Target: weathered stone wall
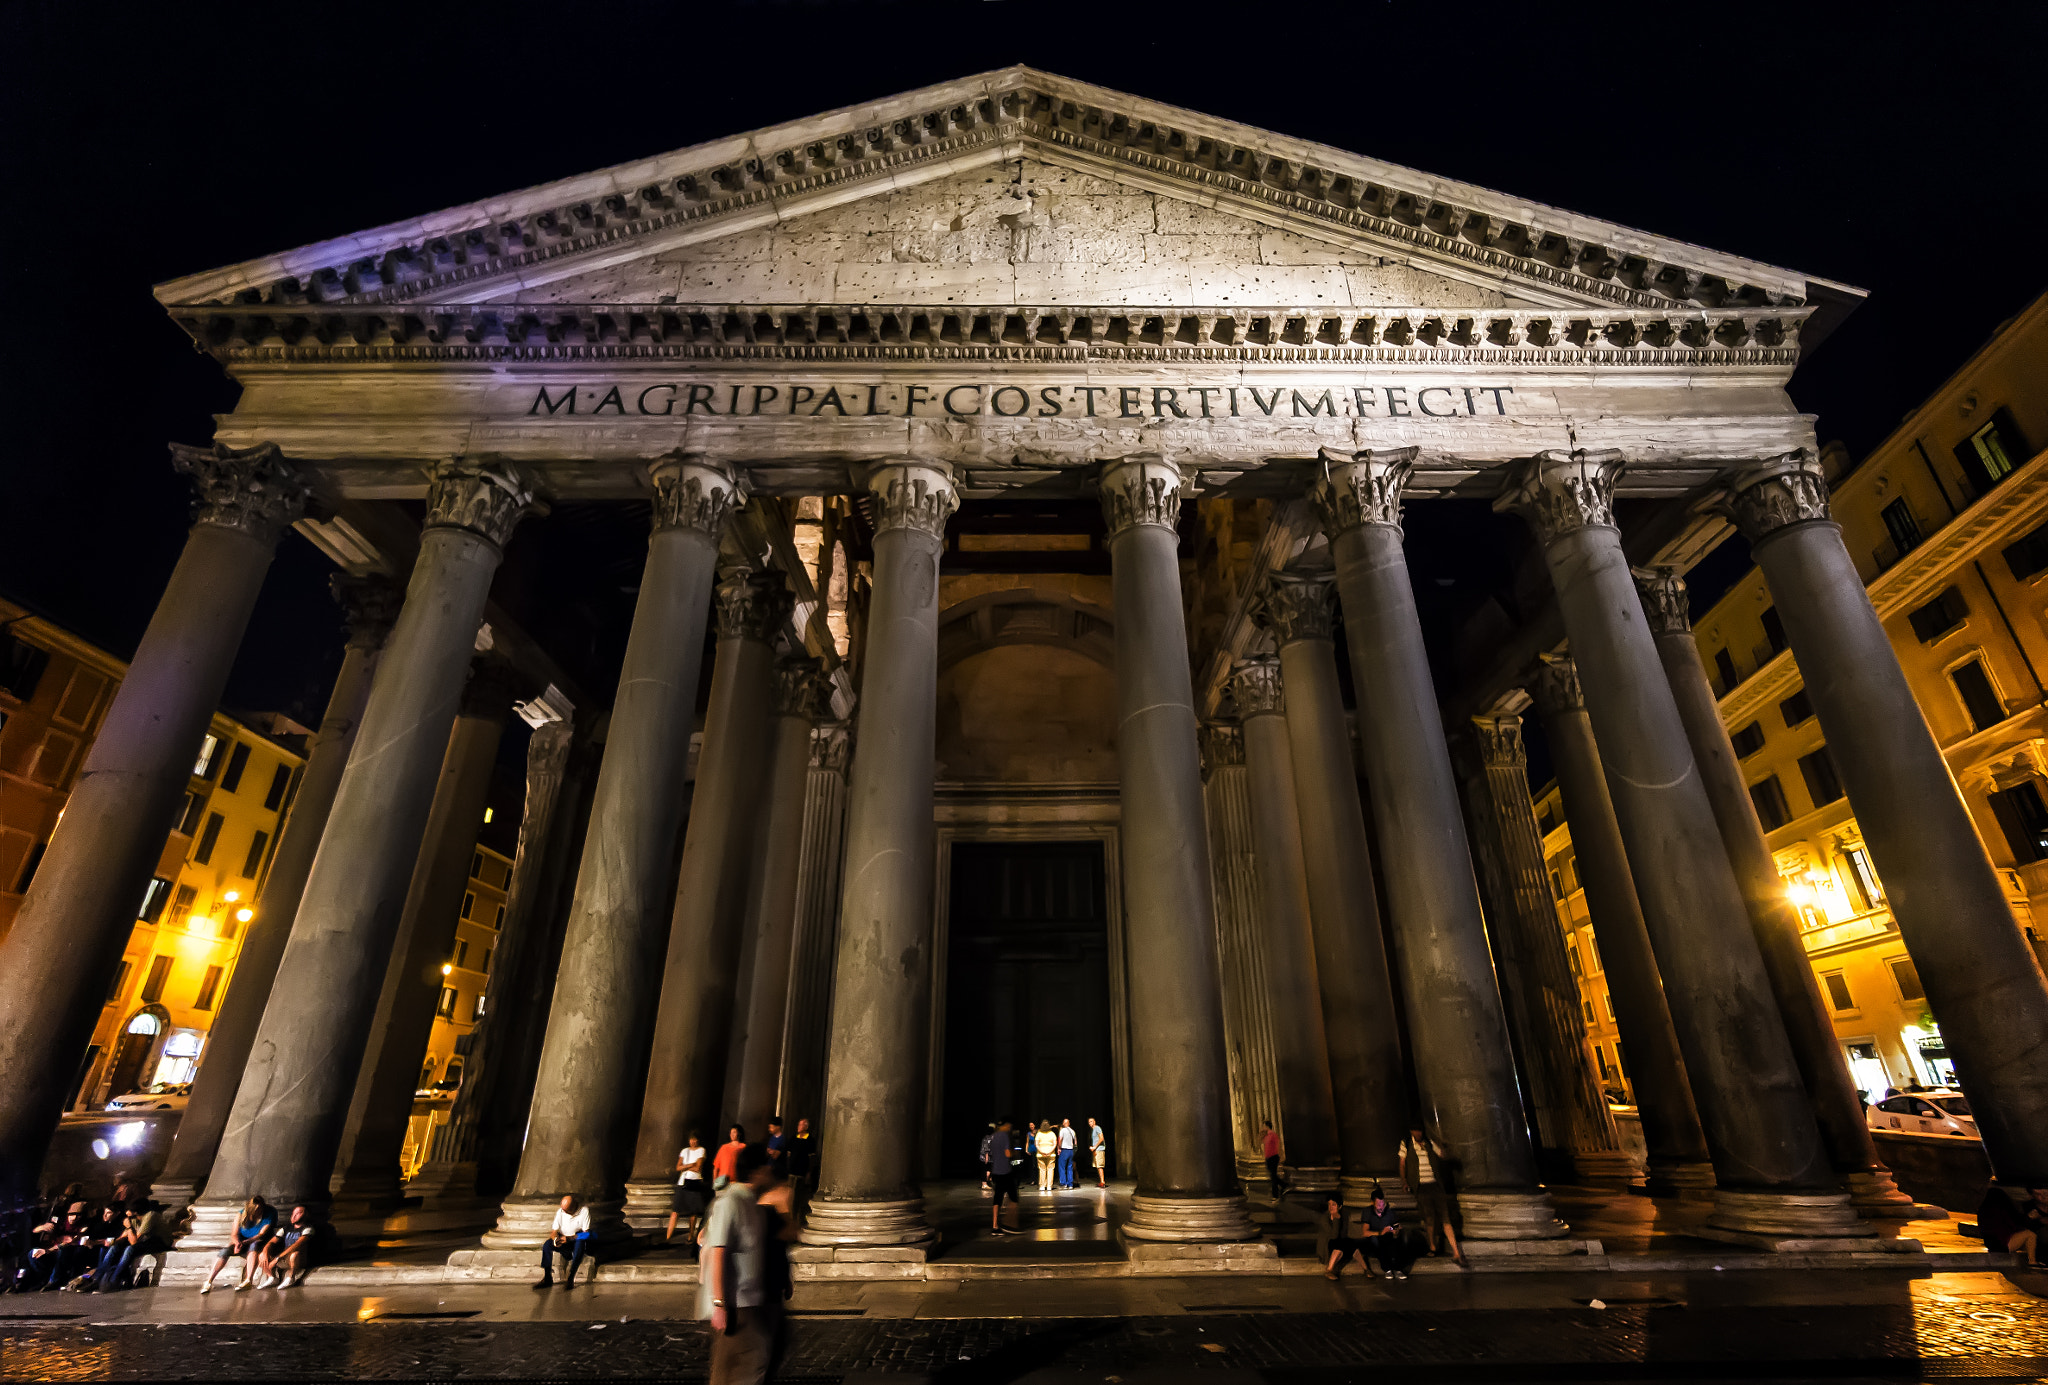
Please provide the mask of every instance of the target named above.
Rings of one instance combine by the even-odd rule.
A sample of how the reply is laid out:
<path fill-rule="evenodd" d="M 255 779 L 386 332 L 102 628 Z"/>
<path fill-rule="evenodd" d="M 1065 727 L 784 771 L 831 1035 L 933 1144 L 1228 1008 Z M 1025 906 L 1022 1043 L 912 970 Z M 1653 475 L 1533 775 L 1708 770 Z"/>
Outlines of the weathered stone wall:
<path fill-rule="evenodd" d="M 944 781 L 1034 783 L 1116 783 L 1116 685 L 1111 669 L 1083 655 L 1050 645 L 1009 645 L 974 654 L 941 671 L 938 686 L 938 777 Z"/>

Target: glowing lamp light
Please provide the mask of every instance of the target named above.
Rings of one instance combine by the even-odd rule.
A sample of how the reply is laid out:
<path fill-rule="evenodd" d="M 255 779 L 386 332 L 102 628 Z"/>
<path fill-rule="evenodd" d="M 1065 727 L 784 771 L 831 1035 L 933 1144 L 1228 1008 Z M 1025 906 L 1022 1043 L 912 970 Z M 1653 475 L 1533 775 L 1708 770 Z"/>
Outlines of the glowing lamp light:
<path fill-rule="evenodd" d="M 1797 882 L 1790 884 L 1787 890 L 1788 898 L 1797 905 L 1804 906 L 1812 906 L 1816 901 L 1816 895 L 1812 886 L 1803 882 Z"/>
<path fill-rule="evenodd" d="M 110 1156 L 111 1148 L 105 1139 L 94 1139 L 91 1143 L 91 1149 L 97 1159 L 106 1160 Z"/>
<path fill-rule="evenodd" d="M 207 925 L 211 922 L 209 916 L 195 913 L 187 916 L 187 928 L 192 929 L 197 929 Z"/>
<path fill-rule="evenodd" d="M 236 903 L 240 898 L 240 891 L 231 889 L 224 893 L 222 897 L 227 903 Z"/>
<path fill-rule="evenodd" d="M 494 810 L 489 807 L 485 807 L 483 820 L 487 824 L 493 821 Z"/>
<path fill-rule="evenodd" d="M 245 907 L 236 912 L 235 916 L 238 921 L 243 923 L 247 923 L 253 919 L 254 915 L 253 909 Z"/>
<path fill-rule="evenodd" d="M 141 1140 L 146 1128 L 145 1122 L 133 1121 L 121 1125 L 115 1133 L 113 1144 L 117 1149 L 131 1149 Z"/>
<path fill-rule="evenodd" d="M 453 965 L 449 963 L 444 963 L 441 970 L 444 977 L 452 974 L 453 969 Z"/>

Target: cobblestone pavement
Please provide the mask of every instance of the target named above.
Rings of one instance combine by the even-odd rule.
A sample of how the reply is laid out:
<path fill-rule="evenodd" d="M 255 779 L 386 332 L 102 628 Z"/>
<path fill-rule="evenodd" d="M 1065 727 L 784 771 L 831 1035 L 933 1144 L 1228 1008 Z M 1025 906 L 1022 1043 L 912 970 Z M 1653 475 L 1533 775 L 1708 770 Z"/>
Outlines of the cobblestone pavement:
<path fill-rule="evenodd" d="M 1171 1314 L 1078 1317 L 880 1316 L 860 1308 L 811 1308 L 794 1323 L 791 1355 L 782 1378 L 789 1381 L 1108 1382 L 1129 1385 L 1194 1378 L 1215 1382 L 1496 1381 L 2048 1379 L 2048 1304 L 1990 1276 L 1946 1276 L 1952 1286 L 1842 1276 L 1840 1285 L 1770 1286 L 1729 1276 L 1657 1289 L 1597 1308 L 1565 1296 L 1549 1307 L 1385 1306 L 1311 1313 L 1210 1295 Z M 379 1299 L 342 1321 L 104 1321 L 99 1302 L 55 1295 L 0 1300 L 0 1379 L 703 1379 L 708 1355 L 700 1327 L 674 1316 L 514 1317 L 514 1301 L 500 1292 L 496 1308 L 420 1300 L 424 1307 L 404 1310 Z"/>

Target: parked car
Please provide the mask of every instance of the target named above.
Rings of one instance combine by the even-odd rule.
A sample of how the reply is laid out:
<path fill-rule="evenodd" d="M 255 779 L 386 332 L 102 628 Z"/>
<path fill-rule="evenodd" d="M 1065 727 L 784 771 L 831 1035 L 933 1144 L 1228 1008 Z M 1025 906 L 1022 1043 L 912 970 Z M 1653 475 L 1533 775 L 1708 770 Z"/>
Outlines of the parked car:
<path fill-rule="evenodd" d="M 187 1107 L 191 1086 L 187 1083 L 158 1083 L 141 1090 L 114 1097 L 106 1105 L 106 1110 L 127 1112 L 145 1110 L 181 1110 Z"/>
<path fill-rule="evenodd" d="M 1931 1088 L 1920 1092 L 1904 1093 L 1878 1102 L 1866 1108 L 1867 1122 L 1872 1129 L 1978 1138 L 1979 1133 L 1967 1099 L 1960 1091 L 1950 1088 Z"/>

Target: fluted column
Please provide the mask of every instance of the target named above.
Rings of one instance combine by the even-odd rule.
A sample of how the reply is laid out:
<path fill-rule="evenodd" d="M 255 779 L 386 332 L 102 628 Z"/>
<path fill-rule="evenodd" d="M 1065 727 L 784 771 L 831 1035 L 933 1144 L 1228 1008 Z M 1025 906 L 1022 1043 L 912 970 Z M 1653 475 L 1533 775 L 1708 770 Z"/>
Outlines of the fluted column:
<path fill-rule="evenodd" d="M 767 1120 L 780 1112 L 776 1103 L 782 1064 L 786 1013 L 791 993 L 791 972 L 813 720 L 820 691 L 821 670 L 816 659 L 800 655 L 780 660 L 774 670 L 773 716 L 758 831 L 751 856 L 745 917 L 751 955 L 746 985 L 742 988 L 727 1105 L 751 1135 L 765 1137 Z"/>
<path fill-rule="evenodd" d="M 278 541 L 302 510 L 306 494 L 295 470 L 271 444 L 244 451 L 173 446 L 173 466 L 193 479 L 202 504 L 158 607 L 93 742 L 15 922 L 0 947 L 0 1157 L 0 1195 L 33 1201 L 46 1150 L 156 867 Z"/>
<path fill-rule="evenodd" d="M 1764 1242 L 1861 1237 L 1862 1225 L 1835 1186 L 1741 896 L 1637 595 L 1612 514 L 1610 498 L 1624 461 L 1618 452 L 1545 452 L 1520 467 L 1496 506 L 1521 513 L 1533 527 L 1552 577 L 1678 1037 L 1715 1168 L 1717 1188 L 1710 1232 Z"/>
<path fill-rule="evenodd" d="M 718 636 L 703 740 L 678 880 L 625 1213 L 634 1226 L 650 1230 L 665 1222 L 669 1211 L 678 1154 L 693 1129 L 709 1147 L 718 1139 L 747 925 L 749 862 L 761 827 L 760 813 L 767 769 L 775 636 L 788 621 L 793 599 L 777 571 L 735 571 L 719 582 L 715 599 Z"/>
<path fill-rule="evenodd" d="M 452 952 L 500 742 L 513 695 L 511 670 L 499 659 L 476 659 L 448 742 L 383 983 L 330 1186 L 337 1203 L 371 1207 L 396 1205 L 404 1194 L 400 1162 L 423 1062 L 428 1050 L 446 962 Z"/>
<path fill-rule="evenodd" d="M 836 956 L 818 1196 L 810 1204 L 802 1239 L 844 1260 L 914 1255 L 933 1240 L 915 1174 L 930 1018 L 939 555 L 947 522 L 959 504 L 951 473 L 941 464 L 905 459 L 868 468 L 860 479 L 873 500 L 875 522 L 873 590 L 867 625 L 858 734 L 849 781 L 844 879 Z"/>
<path fill-rule="evenodd" d="M 1590 722 L 1587 717 L 1575 665 L 1567 658 L 1545 660 L 1530 683 L 1559 786 L 1594 933 L 1599 945 L 1642 1124 L 1651 1192 L 1703 1192 L 1715 1186 L 1713 1167 L 1653 948 Z"/>
<path fill-rule="evenodd" d="M 1466 1241 L 1563 1241 L 1569 1232 L 1537 1187 L 1536 1169 L 1447 747 L 1402 544 L 1400 494 L 1413 463 L 1414 449 L 1346 454 L 1324 450 L 1326 473 L 1310 490 L 1335 559 L 1387 899 L 1395 932 L 1415 1069 L 1434 1132 L 1458 1163 Z"/>
<path fill-rule="evenodd" d="M 327 1205 L 328 1184 L 381 987 L 490 586 L 514 527 L 534 502 L 527 480 L 509 465 L 455 461 L 432 470 L 419 556 L 367 704 L 357 745 L 345 772 L 209 1182 L 205 1203 L 217 1207 L 260 1193 L 280 1204 Z"/>
<path fill-rule="evenodd" d="M 1377 905 L 1371 855 L 1335 663 L 1333 627 L 1336 613 L 1332 579 L 1322 574 L 1277 574 L 1269 580 L 1261 611 L 1276 640 L 1286 688 L 1286 714 L 1313 925 L 1318 978 L 1342 1157 L 1342 1187 L 1347 1204 L 1367 1204 L 1373 1184 L 1398 1188 L 1397 1146 L 1407 1136 L 1407 1107 L 1399 1021 Z"/>
<path fill-rule="evenodd" d="M 348 635 L 343 661 L 318 731 L 313 738 L 270 868 L 255 903 L 256 917 L 245 931 L 227 992 L 207 1036 L 205 1053 L 162 1175 L 153 1183 L 152 1196 L 173 1210 L 189 1205 L 207 1179 L 251 1049 L 367 702 L 375 668 L 402 598 L 401 588 L 384 577 L 334 574 L 329 589 L 344 609 Z"/>
<path fill-rule="evenodd" d="M 1143 455 L 1106 463 L 1099 479 L 1111 553 L 1119 716 L 1122 873 L 1128 956 L 1128 1017 L 1132 1036 L 1132 1117 L 1136 1188 L 1124 1236 L 1143 1242 L 1241 1241 L 1252 1236 L 1232 1159 L 1211 872 L 1207 856 L 1198 746 L 1179 565 L 1177 528 L 1187 485 L 1178 469 L 1160 457 Z"/>
<path fill-rule="evenodd" d="M 1540 1150 L 1555 1168 L 1555 1180 L 1632 1181 L 1637 1170 L 1625 1151 L 1597 1078 L 1575 983 L 1550 890 L 1530 797 L 1519 710 L 1528 700 L 1519 690 L 1489 715 L 1473 718 L 1470 731 L 1453 753 L 1465 786 L 1478 874 L 1486 901 L 1506 1009 L 1514 1036 Z"/>
<path fill-rule="evenodd" d="M 740 479 L 722 466 L 688 455 L 660 460 L 649 470 L 654 491 L 653 528 L 598 779 L 548 1016 L 523 1153 L 497 1226 L 483 1238 L 487 1251 L 510 1252 L 535 1246 L 546 1237 L 554 1204 L 571 1192 L 591 1201 L 594 1235 L 602 1241 L 624 1237 L 621 1195 L 639 1109 L 672 900 L 669 894 L 685 795 L 685 773 L 719 540 L 745 495 Z M 531 1003 L 508 994 L 499 1005 Z"/>
<path fill-rule="evenodd" d="M 1294 1186 L 1304 1190 L 1334 1189 L 1340 1176 L 1336 1115 L 1322 1010 L 1301 829 L 1279 659 L 1272 655 L 1241 660 L 1231 682 L 1243 729 L 1267 981 L 1281 1110 L 1271 1116 L 1284 1124 L 1284 1147 Z"/>
<path fill-rule="evenodd" d="M 1901 933 L 1974 1112 L 1982 1140 L 1999 1181 L 2014 1187 L 2048 1183 L 2048 1084 L 2042 1081 L 2042 1036 L 2048 1033 L 2048 980 L 2012 915 L 1979 835 L 1831 518 L 1819 463 L 1810 453 L 1796 453 L 1728 477 L 1727 502 L 1769 584 L 1793 651 Z"/>
<path fill-rule="evenodd" d="M 816 1124 L 822 1101 L 840 895 L 840 878 L 845 832 L 846 776 L 851 748 L 850 726 L 840 721 L 812 728 L 804 802 L 801 852 L 796 871 L 797 923 L 776 1104 L 793 1132 L 796 1120 L 810 1118 Z"/>
<path fill-rule="evenodd" d="M 1200 727 L 1204 801 L 1215 904 L 1220 995 L 1236 1169 L 1242 1181 L 1263 1178 L 1262 1122 L 1270 1118 L 1285 1140 L 1284 1115 L 1276 1072 L 1270 1014 L 1272 994 L 1266 978 L 1259 910 L 1258 879 L 1242 728 L 1238 724 L 1213 722 Z"/>

